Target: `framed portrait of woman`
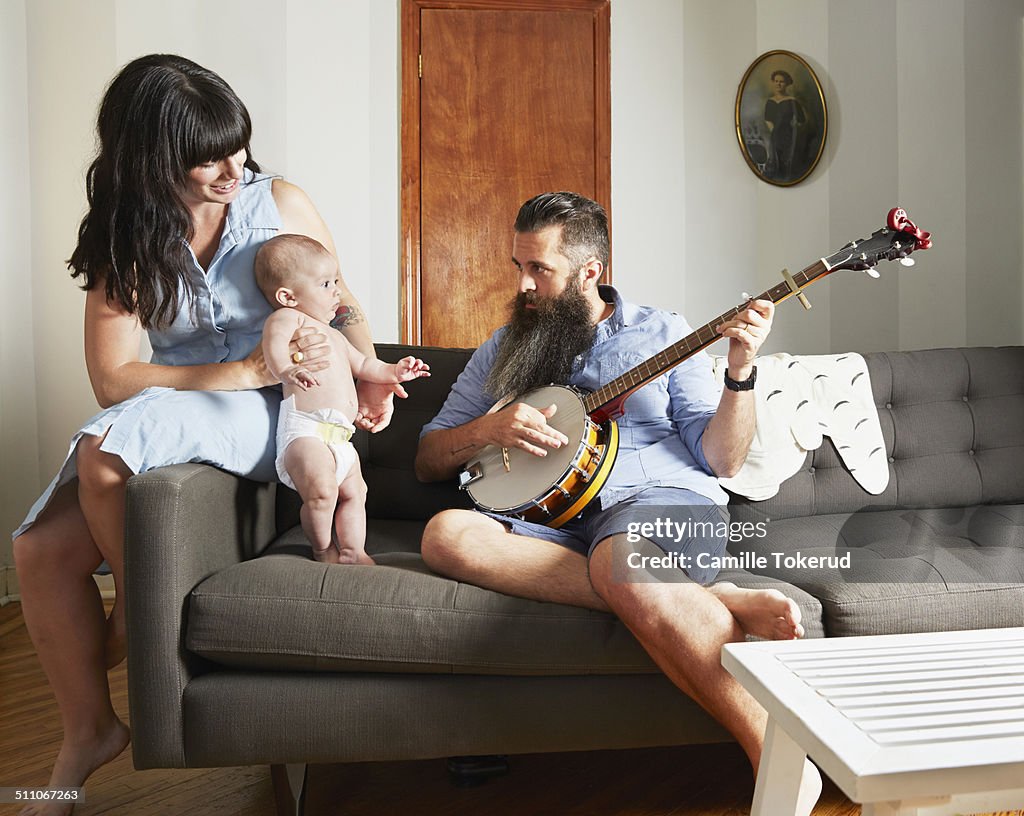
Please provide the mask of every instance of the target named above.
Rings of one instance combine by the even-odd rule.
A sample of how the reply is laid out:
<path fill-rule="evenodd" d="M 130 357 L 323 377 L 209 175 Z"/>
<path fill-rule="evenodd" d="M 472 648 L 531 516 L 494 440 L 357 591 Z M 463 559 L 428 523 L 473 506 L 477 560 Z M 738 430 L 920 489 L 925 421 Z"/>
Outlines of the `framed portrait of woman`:
<path fill-rule="evenodd" d="M 799 56 L 789 51 L 776 50 L 762 54 L 748 68 L 738 87 L 735 108 L 735 126 L 741 152 L 752 171 L 763 181 L 780 186 L 792 186 L 804 180 L 811 174 L 822 155 L 827 133 L 827 106 L 820 82 L 809 64 Z"/>

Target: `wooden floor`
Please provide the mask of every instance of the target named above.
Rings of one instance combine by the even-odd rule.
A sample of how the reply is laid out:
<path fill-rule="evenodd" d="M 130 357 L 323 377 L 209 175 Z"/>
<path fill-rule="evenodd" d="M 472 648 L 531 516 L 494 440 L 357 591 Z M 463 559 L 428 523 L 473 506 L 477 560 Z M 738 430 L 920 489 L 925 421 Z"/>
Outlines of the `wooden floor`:
<path fill-rule="evenodd" d="M 753 786 L 746 760 L 735 744 L 683 748 L 512 756 L 509 774 L 476 788 L 460 789 L 449 783 L 444 761 L 373 763 L 311 767 L 306 811 L 309 816 L 454 816 L 484 814 L 491 816 L 738 816 L 748 813 Z M 76 810 L 76 816 L 107 814 L 114 816 L 274 816 L 274 802 L 268 767 L 133 771 L 129 751 L 94 774 L 86 789 L 86 803 Z M 18 603 L 0 607 L 0 787 L 43 786 L 61 739 L 57 710 L 27 634 Z M 852 816 L 861 812 L 828 782 L 814 816 Z M 124 719 L 127 714 L 126 672 L 123 665 L 110 674 L 114 704 Z M 17 813 L 18 807 L 0 805 L 0 814 Z"/>

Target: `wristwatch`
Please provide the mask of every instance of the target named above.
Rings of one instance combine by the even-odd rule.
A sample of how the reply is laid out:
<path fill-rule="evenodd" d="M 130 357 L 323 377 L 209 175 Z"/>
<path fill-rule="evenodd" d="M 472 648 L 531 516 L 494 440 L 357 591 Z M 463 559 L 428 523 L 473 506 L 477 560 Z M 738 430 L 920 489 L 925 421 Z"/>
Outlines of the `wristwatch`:
<path fill-rule="evenodd" d="M 728 369 L 726 369 L 724 379 L 725 385 L 729 390 L 738 392 L 743 391 L 753 390 L 755 384 L 757 372 L 757 367 L 753 365 L 750 375 L 746 380 L 740 381 L 733 380 L 729 375 Z"/>

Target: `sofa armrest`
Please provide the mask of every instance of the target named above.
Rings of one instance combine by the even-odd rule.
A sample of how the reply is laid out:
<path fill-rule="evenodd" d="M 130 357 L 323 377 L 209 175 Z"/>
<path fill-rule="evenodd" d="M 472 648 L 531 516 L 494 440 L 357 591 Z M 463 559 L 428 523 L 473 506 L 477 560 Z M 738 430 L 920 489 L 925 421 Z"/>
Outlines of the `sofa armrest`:
<path fill-rule="evenodd" d="M 228 566 L 255 556 L 275 538 L 275 485 L 259 484 L 198 463 L 168 466 L 132 477 L 128 482 L 125 549 L 125 589 L 128 626 L 128 684 L 133 736 L 133 755 L 136 768 L 185 766 L 182 695 L 191 677 L 202 673 L 209 664 L 184 649 L 190 591 L 206 577 Z"/>

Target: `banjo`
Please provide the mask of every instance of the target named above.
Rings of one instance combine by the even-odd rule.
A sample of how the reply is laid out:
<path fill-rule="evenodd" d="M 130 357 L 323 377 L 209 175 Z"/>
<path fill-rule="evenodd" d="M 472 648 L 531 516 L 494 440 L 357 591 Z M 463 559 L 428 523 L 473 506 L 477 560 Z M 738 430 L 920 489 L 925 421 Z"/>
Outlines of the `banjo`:
<path fill-rule="evenodd" d="M 616 419 L 624 413 L 623 403 L 631 394 L 721 338 L 715 327 L 734 318 L 749 305 L 749 300 L 723 314 L 593 392 L 585 395 L 571 386 L 552 385 L 532 390 L 515 400 L 539 409 L 555 404 L 558 409 L 548 424 L 567 436 L 570 443 L 539 457 L 520 449 L 488 445 L 459 473 L 459 484 L 479 509 L 557 528 L 576 516 L 599 494 L 613 468 L 619 445 Z M 753 299 L 770 300 L 777 305 L 795 295 L 806 310 L 811 307 L 801 290 L 807 286 L 841 269 L 865 271 L 872 277 L 880 276 L 874 268 L 881 260 L 899 260 L 908 267 L 915 262 L 908 257 L 913 251 L 931 248 L 930 234 L 917 228 L 902 209 L 896 207 L 888 213 L 887 226 L 873 233 L 870 238 L 851 242 L 832 255 L 819 260 L 794 276 L 783 270 L 785 280 Z"/>

